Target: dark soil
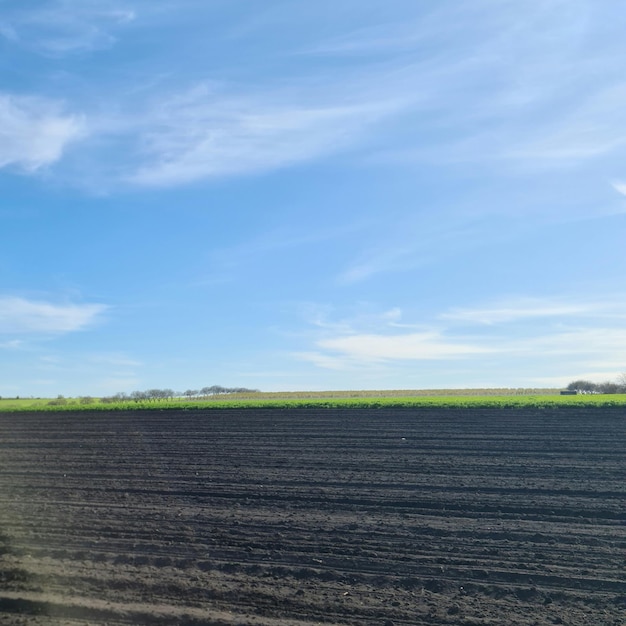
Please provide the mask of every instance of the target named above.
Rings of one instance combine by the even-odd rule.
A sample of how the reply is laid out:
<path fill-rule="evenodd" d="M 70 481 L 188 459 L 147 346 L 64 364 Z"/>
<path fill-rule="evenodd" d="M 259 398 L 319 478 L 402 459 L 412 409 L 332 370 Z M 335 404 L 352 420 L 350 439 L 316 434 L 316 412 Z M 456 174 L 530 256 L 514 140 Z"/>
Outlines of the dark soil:
<path fill-rule="evenodd" d="M 620 625 L 626 624 L 626 412 L 623 408 L 562 408 L 547 410 L 513 409 L 245 410 L 0 414 L 0 624 L 67 625 L 108 624 L 304 626 L 314 624 L 361 625 Z"/>

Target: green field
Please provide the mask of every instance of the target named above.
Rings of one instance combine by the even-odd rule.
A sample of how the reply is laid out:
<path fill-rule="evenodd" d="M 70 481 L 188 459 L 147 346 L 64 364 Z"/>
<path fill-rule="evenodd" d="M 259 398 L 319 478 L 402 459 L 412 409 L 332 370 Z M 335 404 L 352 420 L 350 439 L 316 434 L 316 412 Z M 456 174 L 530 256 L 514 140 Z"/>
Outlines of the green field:
<path fill-rule="evenodd" d="M 180 399 L 140 401 L 125 401 L 105 403 L 96 398 L 87 403 L 78 398 L 54 399 L 0 399 L 0 411 L 43 411 L 146 410 L 232 408 L 257 408 L 278 409 L 306 407 L 319 408 L 436 407 L 504 407 L 601 406 L 626 406 L 626 394 L 606 394 L 562 396 L 554 389 L 481 389 L 477 390 L 372 391 L 255 393 L 219 395 L 200 399 Z"/>

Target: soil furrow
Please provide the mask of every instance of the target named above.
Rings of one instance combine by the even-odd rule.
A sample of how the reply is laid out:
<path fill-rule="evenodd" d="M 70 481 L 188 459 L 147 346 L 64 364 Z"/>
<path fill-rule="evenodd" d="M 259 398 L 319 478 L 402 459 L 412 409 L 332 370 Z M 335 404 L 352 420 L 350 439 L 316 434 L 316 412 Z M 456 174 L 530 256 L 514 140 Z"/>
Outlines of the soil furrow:
<path fill-rule="evenodd" d="M 39 626 L 87 624 L 254 624 L 262 626 L 326 623 L 364 626 L 386 624 L 555 624 L 622 625 L 626 620 L 626 416 L 621 408 L 555 410 L 420 409 L 166 412 L 51 414 L 3 414 L 0 424 L 0 624 L 27 623 Z"/>

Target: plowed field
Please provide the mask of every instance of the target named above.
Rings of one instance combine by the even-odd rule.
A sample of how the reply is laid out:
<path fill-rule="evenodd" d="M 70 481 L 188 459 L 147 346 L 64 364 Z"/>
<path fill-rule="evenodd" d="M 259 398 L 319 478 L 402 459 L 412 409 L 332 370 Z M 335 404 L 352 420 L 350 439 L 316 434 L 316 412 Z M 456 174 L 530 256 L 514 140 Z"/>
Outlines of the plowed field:
<path fill-rule="evenodd" d="M 622 626 L 626 621 L 626 417 L 624 408 L 565 408 L 548 410 L 528 409 L 231 410 L 0 415 L 0 624 L 18 625 L 153 624 L 293 626 L 316 624 L 369 625 L 585 624 Z"/>

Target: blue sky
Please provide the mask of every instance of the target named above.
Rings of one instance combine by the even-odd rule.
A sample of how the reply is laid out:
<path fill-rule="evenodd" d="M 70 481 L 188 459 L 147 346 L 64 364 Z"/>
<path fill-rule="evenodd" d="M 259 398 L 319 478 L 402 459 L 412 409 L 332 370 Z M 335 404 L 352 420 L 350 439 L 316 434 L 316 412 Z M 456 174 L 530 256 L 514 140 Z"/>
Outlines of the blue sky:
<path fill-rule="evenodd" d="M 182 390 L 216 384 L 269 390 L 559 386 L 577 378 L 610 381 L 626 370 L 626 101 L 624 7 L 610 0 L 472 0 L 387 0 L 135 0 L 1 0 L 0 13 L 0 396 L 100 395 L 162 386 Z"/>

